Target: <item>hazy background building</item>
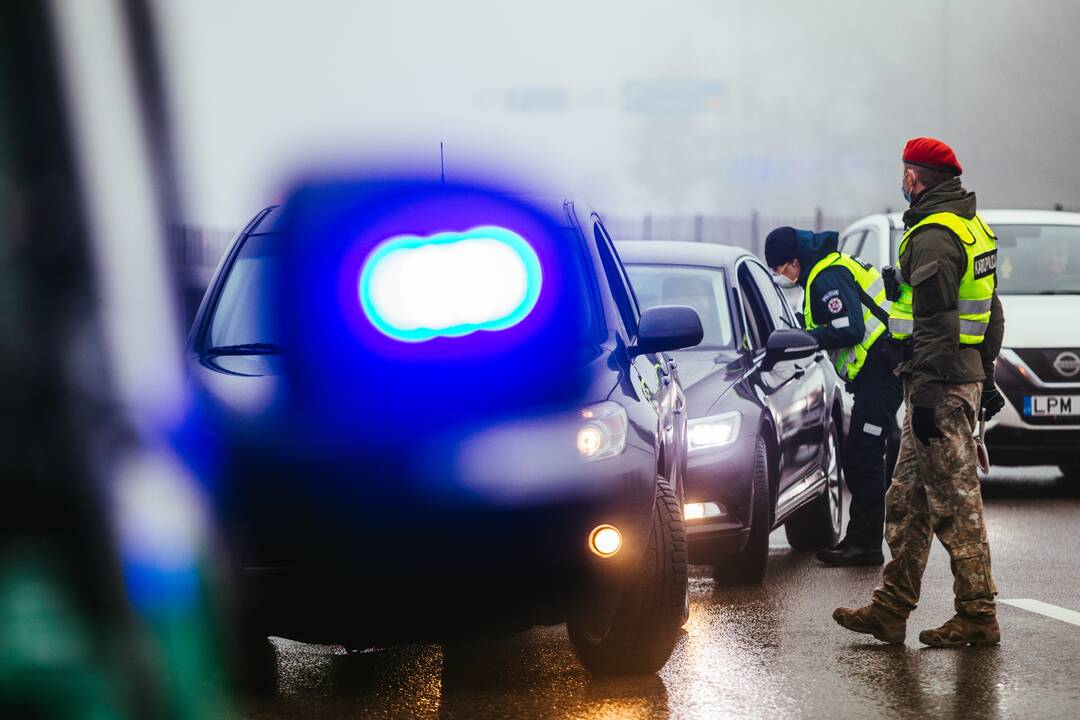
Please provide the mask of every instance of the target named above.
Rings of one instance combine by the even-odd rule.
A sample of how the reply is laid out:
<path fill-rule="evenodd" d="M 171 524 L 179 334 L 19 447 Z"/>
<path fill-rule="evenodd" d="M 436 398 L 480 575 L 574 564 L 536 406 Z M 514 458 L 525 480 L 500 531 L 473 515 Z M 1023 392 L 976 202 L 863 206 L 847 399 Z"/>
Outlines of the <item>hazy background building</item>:
<path fill-rule="evenodd" d="M 324 163 L 359 163 L 400 150 L 437 175 L 439 141 L 445 142 L 448 174 L 475 157 L 549 182 L 562 192 L 581 195 L 613 215 L 750 215 L 812 217 L 819 206 L 830 217 L 849 217 L 902 205 L 898 156 L 906 138 L 927 133 L 953 143 L 983 206 L 1080 206 L 1080 42 L 1080 4 L 1072 0 L 947 0 L 724 1 L 550 0 L 534 3 L 488 0 L 357 2 L 338 0 L 160 0 L 160 10 L 186 202 L 185 221 L 208 227 L 234 228 L 277 195 L 292 169 Z"/>

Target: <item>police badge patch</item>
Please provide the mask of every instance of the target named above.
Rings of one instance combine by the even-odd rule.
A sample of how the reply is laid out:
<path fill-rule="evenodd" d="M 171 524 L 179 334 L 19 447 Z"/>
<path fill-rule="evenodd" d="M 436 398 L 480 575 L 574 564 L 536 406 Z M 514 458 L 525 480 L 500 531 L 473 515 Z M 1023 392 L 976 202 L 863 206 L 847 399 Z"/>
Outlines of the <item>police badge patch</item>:
<path fill-rule="evenodd" d="M 829 312 L 833 314 L 839 314 L 843 309 L 843 300 L 839 297 L 834 297 L 829 299 L 826 305 Z"/>

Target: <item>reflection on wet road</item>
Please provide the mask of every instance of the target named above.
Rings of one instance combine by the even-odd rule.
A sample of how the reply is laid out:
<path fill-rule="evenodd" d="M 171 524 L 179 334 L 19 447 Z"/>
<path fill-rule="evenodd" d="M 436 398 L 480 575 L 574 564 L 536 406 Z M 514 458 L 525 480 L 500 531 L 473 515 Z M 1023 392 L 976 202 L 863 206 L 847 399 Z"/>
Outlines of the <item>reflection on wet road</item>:
<path fill-rule="evenodd" d="M 676 652 L 658 676 L 594 680 L 576 664 L 562 627 L 539 628 L 508 639 L 460 647 L 412 646 L 360 653 L 278 641 L 280 687 L 276 697 L 244 701 L 243 717 L 592 718 L 836 717 L 1070 717 L 1080 705 L 1080 627 L 1011 606 L 998 605 L 1004 643 L 999 647 L 938 650 L 923 648 L 917 641 L 918 630 L 937 625 L 952 614 L 948 558 L 939 544 L 934 547 L 924 583 L 924 601 L 909 623 L 906 646 L 885 646 L 839 629 L 829 618 L 834 606 L 862 604 L 878 580 L 879 568 L 833 569 L 819 566 L 811 554 L 791 552 L 780 532 L 774 534 L 768 575 L 762 588 L 718 587 L 707 568 L 695 566 L 692 581 L 692 614 Z M 1057 479 L 1053 471 L 996 471 L 985 487 L 995 577 L 1003 598 L 1029 598 L 1080 611 L 1080 553 L 1076 552 L 1080 522 L 1080 479 Z"/>

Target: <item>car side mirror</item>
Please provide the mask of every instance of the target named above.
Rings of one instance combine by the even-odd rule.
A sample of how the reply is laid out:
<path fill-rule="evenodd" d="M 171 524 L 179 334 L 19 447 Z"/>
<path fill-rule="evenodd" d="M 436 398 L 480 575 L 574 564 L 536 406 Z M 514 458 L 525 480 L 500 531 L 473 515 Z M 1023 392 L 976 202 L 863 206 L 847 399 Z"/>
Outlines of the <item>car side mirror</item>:
<path fill-rule="evenodd" d="M 631 356 L 682 349 L 695 346 L 703 340 L 703 328 L 697 312 L 691 307 L 679 305 L 664 305 L 648 308 L 642 313 L 639 323 L 637 342 L 630 348 Z"/>
<path fill-rule="evenodd" d="M 766 351 L 763 363 L 763 369 L 770 370 L 780 362 L 804 358 L 814 354 L 819 348 L 818 344 L 811 335 L 802 330 L 782 328 L 773 331 L 768 338 L 766 345 Z"/>

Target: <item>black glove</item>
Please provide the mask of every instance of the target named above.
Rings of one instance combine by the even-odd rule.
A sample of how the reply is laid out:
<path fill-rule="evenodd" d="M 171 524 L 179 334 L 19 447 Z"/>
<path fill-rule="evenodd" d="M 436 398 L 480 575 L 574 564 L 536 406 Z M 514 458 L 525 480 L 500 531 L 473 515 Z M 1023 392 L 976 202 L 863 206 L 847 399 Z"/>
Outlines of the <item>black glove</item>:
<path fill-rule="evenodd" d="M 991 386 L 982 390 L 981 401 L 981 408 L 983 417 L 988 421 L 1002 410 L 1005 404 L 1005 400 L 995 386 Z"/>
<path fill-rule="evenodd" d="M 896 267 L 886 266 L 881 271 L 887 301 L 893 302 L 900 298 L 900 285 L 899 274 Z"/>
<path fill-rule="evenodd" d="M 915 406 L 912 410 L 911 425 L 912 432 L 919 441 L 925 445 L 929 445 L 931 439 L 945 437 L 936 424 L 934 408 Z"/>

